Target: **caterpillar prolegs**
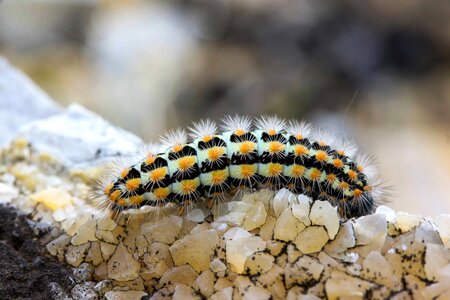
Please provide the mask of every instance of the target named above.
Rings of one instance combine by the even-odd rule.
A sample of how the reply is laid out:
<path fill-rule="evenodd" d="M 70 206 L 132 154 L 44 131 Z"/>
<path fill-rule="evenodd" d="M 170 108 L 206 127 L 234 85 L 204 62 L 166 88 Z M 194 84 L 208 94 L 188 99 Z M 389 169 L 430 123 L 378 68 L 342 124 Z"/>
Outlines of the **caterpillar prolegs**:
<path fill-rule="evenodd" d="M 222 199 L 239 190 L 252 191 L 263 188 L 276 190 L 286 188 L 295 193 L 308 195 L 314 200 L 326 200 L 338 208 L 339 213 L 345 218 L 357 217 L 373 212 L 381 196 L 375 180 L 376 173 L 369 156 L 357 151 L 356 147 L 347 140 L 338 138 L 327 132 L 313 127 L 305 122 L 286 121 L 273 116 L 264 116 L 254 120 L 248 117 L 237 116 L 233 117 L 229 116 L 223 119 L 221 127 L 223 131 L 220 135 L 216 124 L 208 120 L 195 123 L 189 129 L 192 141 L 188 143 L 188 135 L 185 130 L 170 131 L 161 140 L 162 147 L 151 147 L 145 157 L 136 163 L 123 169 L 112 181 L 103 186 L 102 192 L 105 197 L 105 202 L 112 211 L 120 211 L 147 206 L 163 206 L 168 203 L 176 203 L 182 210 L 196 201 Z"/>

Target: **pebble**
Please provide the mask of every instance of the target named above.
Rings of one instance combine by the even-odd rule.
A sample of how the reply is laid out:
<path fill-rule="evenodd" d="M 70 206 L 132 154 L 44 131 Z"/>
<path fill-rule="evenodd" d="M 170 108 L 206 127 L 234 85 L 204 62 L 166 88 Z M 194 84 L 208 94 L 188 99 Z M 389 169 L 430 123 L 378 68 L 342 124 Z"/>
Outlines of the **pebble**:
<path fill-rule="evenodd" d="M 140 265 L 127 250 L 123 243 L 119 243 L 114 253 L 111 257 L 108 262 L 108 277 L 115 280 L 122 281 L 127 281 L 135 279 L 139 276 Z"/>
<path fill-rule="evenodd" d="M 53 210 L 64 207 L 72 203 L 72 197 L 67 191 L 57 188 L 48 188 L 35 193 L 30 195 L 29 197 L 38 203 L 43 203 L 47 207 Z"/>
<path fill-rule="evenodd" d="M 305 230 L 305 225 L 292 215 L 292 210 L 288 207 L 280 214 L 276 223 L 274 230 L 274 238 L 279 240 L 286 241 L 291 241 L 295 239 L 301 231 Z"/>
<path fill-rule="evenodd" d="M 248 257 L 257 251 L 261 251 L 265 249 L 266 243 L 260 237 L 254 236 L 250 236 L 246 237 L 238 237 L 233 239 L 229 239 L 226 243 L 226 255 L 227 261 L 231 267 L 231 271 L 241 274 L 244 272 L 245 264 L 247 257 Z"/>
<path fill-rule="evenodd" d="M 297 238 L 293 241 L 296 246 L 302 253 L 307 254 L 314 253 L 320 251 L 328 241 L 328 234 L 325 229 L 321 226 L 310 226 L 298 234 Z"/>
<path fill-rule="evenodd" d="M 106 300 L 141 300 L 142 298 L 143 297 L 149 295 L 145 292 L 141 291 L 107 291 L 104 296 Z"/>
<path fill-rule="evenodd" d="M 315 201 L 312 207 L 310 212 L 309 217 L 313 225 L 323 225 L 326 229 L 329 236 L 329 239 L 333 240 L 338 232 L 340 223 L 339 222 L 339 218 L 337 212 L 337 207 L 333 207 L 328 201 Z"/>

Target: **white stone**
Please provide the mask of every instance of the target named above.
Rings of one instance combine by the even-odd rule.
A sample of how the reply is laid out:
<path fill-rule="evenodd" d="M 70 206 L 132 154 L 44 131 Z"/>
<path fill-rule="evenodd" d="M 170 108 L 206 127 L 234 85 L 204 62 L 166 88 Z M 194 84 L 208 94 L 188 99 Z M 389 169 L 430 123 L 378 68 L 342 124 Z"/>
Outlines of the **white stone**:
<path fill-rule="evenodd" d="M 189 220 L 193 221 L 198 223 L 203 222 L 206 216 L 204 212 L 200 209 L 194 209 L 190 211 L 189 211 L 187 215 L 186 214 L 186 219 Z"/>
<path fill-rule="evenodd" d="M 175 241 L 169 249 L 173 258 L 175 265 L 182 265 L 187 263 L 193 267 L 198 272 L 204 271 L 209 268 L 211 259 L 214 253 L 214 251 L 219 242 L 219 238 L 217 232 L 214 230 L 208 230 L 192 235 L 188 235 L 179 240 Z"/>
<path fill-rule="evenodd" d="M 210 267 L 210 269 L 215 273 L 216 273 L 227 270 L 226 269 L 226 266 L 220 259 L 216 258 L 211 262 Z"/>
<path fill-rule="evenodd" d="M 320 278 L 324 268 L 317 260 L 311 257 L 307 256 L 303 256 L 299 258 L 295 264 L 287 264 L 285 271 L 285 276 L 286 286 L 289 288 L 296 284 L 303 285 L 307 283 L 310 284 L 313 282 L 317 282 Z"/>
<path fill-rule="evenodd" d="M 362 276 L 366 279 L 374 282 L 378 284 L 386 286 L 391 287 L 393 282 L 392 279 L 392 270 L 389 264 L 383 256 L 378 252 L 373 251 L 364 259 L 363 264 Z"/>
<path fill-rule="evenodd" d="M 90 243 L 86 243 L 84 244 L 75 246 L 73 245 L 69 245 L 66 252 L 65 251 L 65 256 L 66 262 L 75 267 L 78 267 L 83 261 L 90 246 Z"/>
<path fill-rule="evenodd" d="M 442 245 L 442 241 L 439 235 L 439 233 L 436 229 L 431 223 L 430 221 L 426 221 L 421 223 L 415 232 L 415 241 L 420 242 L 426 243 L 426 244 L 430 243 Z"/>
<path fill-rule="evenodd" d="M 208 297 L 213 294 L 214 290 L 214 282 L 215 278 L 214 273 L 210 270 L 206 270 L 199 275 L 196 280 L 197 286 L 198 284 L 199 289 L 203 296 Z"/>
<path fill-rule="evenodd" d="M 194 299 L 201 299 L 200 296 L 196 295 L 195 291 L 189 286 L 182 284 L 177 284 L 175 287 L 175 291 L 172 297 L 173 300 L 177 300 Z"/>
<path fill-rule="evenodd" d="M 212 295 L 210 299 L 213 300 L 232 300 L 233 291 L 233 287 L 228 287 L 224 289 L 220 291 L 219 291 Z"/>
<path fill-rule="evenodd" d="M 242 300 L 249 300 L 258 299 L 262 300 L 267 299 L 267 300 L 271 298 L 271 296 L 269 292 L 265 289 L 261 287 L 256 286 L 252 283 L 248 277 L 240 276 L 238 276 L 235 280 L 234 282 L 235 286 L 238 290 L 238 291 L 241 295 Z"/>
<path fill-rule="evenodd" d="M 292 211 L 294 216 L 302 222 L 305 226 L 309 226 L 311 225 L 311 221 L 309 218 L 310 211 L 313 200 L 309 197 L 305 195 L 301 194 L 300 194 L 297 199 L 297 203 L 293 203 L 292 206 Z"/>
<path fill-rule="evenodd" d="M 277 219 L 271 216 L 268 216 L 264 225 L 261 226 L 259 234 L 263 240 L 267 241 L 272 239 L 274 230 L 276 223 Z"/>
<path fill-rule="evenodd" d="M 387 233 L 387 225 L 386 216 L 383 214 L 374 214 L 370 215 L 361 217 L 356 220 L 353 226 L 355 234 L 356 240 L 356 245 L 366 245 L 370 243 L 375 240 L 385 237 Z"/>
<path fill-rule="evenodd" d="M 339 229 L 339 217 L 337 211 L 337 207 L 333 207 L 328 201 L 324 201 L 316 200 L 313 205 L 309 217 L 313 225 L 321 225 L 325 227 L 331 240 L 334 239 Z"/>
<path fill-rule="evenodd" d="M 97 239 L 95 235 L 96 232 L 97 220 L 91 216 L 86 222 L 79 227 L 75 235 L 70 242 L 74 245 L 80 245 L 85 243 L 89 241 L 97 241 Z"/>
<path fill-rule="evenodd" d="M 241 237 L 226 241 L 226 258 L 231 267 L 231 271 L 235 272 L 239 274 L 243 273 L 246 260 L 249 256 L 258 251 L 261 251 L 265 248 L 266 244 L 260 237 L 254 236 L 250 236 L 248 237 Z"/>
<path fill-rule="evenodd" d="M 283 188 L 275 194 L 275 196 L 273 200 L 273 206 L 274 216 L 279 217 L 281 213 L 282 213 L 288 208 L 289 204 L 295 200 L 295 195 L 291 192 L 288 190 Z"/>
<path fill-rule="evenodd" d="M 397 219 L 395 225 L 396 228 L 400 230 L 400 232 L 404 233 L 409 231 L 418 226 L 419 226 L 420 222 L 420 216 L 409 214 L 404 212 L 400 212 L 398 213 L 397 214 Z"/>
<path fill-rule="evenodd" d="M 102 254 L 99 242 L 93 242 L 92 241 L 91 246 L 86 256 L 85 261 L 91 263 L 95 266 L 99 265 L 103 260 Z"/>
<path fill-rule="evenodd" d="M 237 227 L 233 227 L 229 229 L 224 235 L 225 240 L 232 240 L 242 238 L 251 237 L 252 235 L 252 234 L 245 230 L 241 228 Z"/>
<path fill-rule="evenodd" d="M 266 253 L 258 252 L 248 257 L 245 263 L 245 269 L 248 274 L 253 275 L 258 275 L 263 274 L 267 272 L 271 269 L 274 262 L 274 257 Z"/>
<path fill-rule="evenodd" d="M 156 287 L 158 289 L 164 287 L 170 283 L 171 285 L 178 284 L 182 284 L 187 285 L 192 287 L 195 283 L 195 281 L 198 275 L 193 268 L 188 265 L 181 265 L 183 266 L 174 267 L 167 270 L 163 275 L 159 281 Z"/>
<path fill-rule="evenodd" d="M 117 225 L 116 222 L 109 217 L 104 217 L 99 219 L 97 225 L 97 229 L 103 230 L 107 230 L 111 231 L 115 229 Z"/>
<path fill-rule="evenodd" d="M 391 223 L 395 223 L 396 221 L 396 212 L 392 209 L 384 205 L 381 205 L 377 207 L 375 214 L 383 214 L 386 216 L 386 220 Z"/>
<path fill-rule="evenodd" d="M 0 182 L 0 204 L 6 204 L 10 203 L 13 199 L 19 196 L 19 191 L 14 186 Z"/>
<path fill-rule="evenodd" d="M 374 286 L 373 284 L 351 276 L 349 276 L 342 272 L 338 271 L 332 271 L 331 278 L 326 281 L 325 286 L 326 293 L 327 299 L 334 300 L 346 298 L 353 299 L 362 299 L 366 291 L 370 288 Z"/>
<path fill-rule="evenodd" d="M 141 291 L 135 291 L 132 290 L 128 291 L 109 291 L 104 294 L 106 300 L 139 300 L 143 297 L 149 295 L 145 292 Z"/>
<path fill-rule="evenodd" d="M 328 234 L 325 229 L 321 226 L 310 226 L 298 234 L 297 238 L 293 241 L 296 246 L 302 253 L 307 254 L 314 253 L 320 251 L 327 242 L 328 240 Z"/>
<path fill-rule="evenodd" d="M 426 276 L 429 281 L 437 281 L 440 277 L 441 270 L 450 263 L 450 256 L 446 250 L 442 245 L 430 244 L 426 245 L 425 260 L 425 272 Z"/>
<path fill-rule="evenodd" d="M 100 247 L 102 255 L 104 260 L 107 261 L 115 251 L 116 247 L 116 245 L 103 242 L 100 242 Z"/>
<path fill-rule="evenodd" d="M 349 221 L 346 222 L 341 224 L 340 229 L 337 234 L 335 239 L 331 241 L 324 247 L 324 251 L 330 255 L 334 256 L 345 251 L 349 248 L 355 247 L 355 238 L 352 223 Z"/>
<path fill-rule="evenodd" d="M 295 239 L 299 233 L 305 229 L 305 225 L 298 220 L 298 219 L 294 217 L 290 208 L 289 207 L 284 210 L 284 212 L 280 214 L 277 220 L 274 230 L 274 238 L 285 241 L 291 241 Z"/>
<path fill-rule="evenodd" d="M 155 223 L 156 222 L 145 223 L 141 225 L 141 231 L 147 239 L 147 241 L 151 242 L 155 241 L 162 242 L 169 244 L 173 243 L 178 236 L 181 230 L 182 220 L 180 217 L 171 215 L 172 216 L 165 217 L 161 220 Z"/>
<path fill-rule="evenodd" d="M 435 224 L 436 224 L 439 234 L 445 247 L 450 248 L 450 214 L 441 214 L 439 215 L 433 219 Z"/>
<path fill-rule="evenodd" d="M 260 201 L 255 201 L 252 205 L 247 212 L 247 213 L 244 218 L 242 227 L 246 230 L 250 231 L 254 229 L 258 228 L 264 224 L 266 220 L 267 216 L 267 213 L 264 204 Z"/>
<path fill-rule="evenodd" d="M 116 250 L 108 262 L 108 277 L 115 280 L 122 281 L 127 281 L 136 279 L 139 275 L 140 265 L 127 250 L 121 241 L 117 247 Z"/>

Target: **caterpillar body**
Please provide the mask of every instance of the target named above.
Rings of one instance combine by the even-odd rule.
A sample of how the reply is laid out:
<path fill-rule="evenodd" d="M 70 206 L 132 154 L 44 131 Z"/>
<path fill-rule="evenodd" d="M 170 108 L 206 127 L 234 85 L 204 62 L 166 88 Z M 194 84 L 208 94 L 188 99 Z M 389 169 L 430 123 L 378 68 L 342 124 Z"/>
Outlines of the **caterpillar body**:
<path fill-rule="evenodd" d="M 223 134 L 217 134 L 217 124 L 208 120 L 194 123 L 190 130 L 193 141 L 187 142 L 187 135 L 184 130 L 170 131 L 162 140 L 162 145 L 166 148 L 151 147 L 145 158 L 124 169 L 102 188 L 107 206 L 114 211 L 119 211 L 147 206 L 163 206 L 168 203 L 174 203 L 180 207 L 181 211 L 200 199 L 209 199 L 213 202 L 241 190 L 252 191 L 262 188 L 277 190 L 285 187 L 295 193 L 308 195 L 314 200 L 326 200 L 338 207 L 339 212 L 344 219 L 368 214 L 373 212 L 381 196 L 377 190 L 376 175 L 369 156 L 357 152 L 357 148 L 344 139 L 339 139 L 322 130 L 313 129 L 311 125 L 304 122 L 286 121 L 273 116 L 264 116 L 253 121 L 249 117 L 229 116 L 222 121 Z"/>

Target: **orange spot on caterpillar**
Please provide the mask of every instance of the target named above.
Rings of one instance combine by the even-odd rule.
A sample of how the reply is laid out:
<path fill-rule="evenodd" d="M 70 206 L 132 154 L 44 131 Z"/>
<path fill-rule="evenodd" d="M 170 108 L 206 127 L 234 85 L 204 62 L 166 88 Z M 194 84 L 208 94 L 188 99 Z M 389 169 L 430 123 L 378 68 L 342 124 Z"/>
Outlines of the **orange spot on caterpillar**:
<path fill-rule="evenodd" d="M 180 158 L 178 161 L 178 166 L 181 171 L 185 171 L 191 168 L 196 162 L 196 157 L 194 156 L 187 156 Z"/>
<path fill-rule="evenodd" d="M 326 178 L 329 183 L 332 184 L 336 182 L 337 178 L 338 177 L 334 174 L 327 174 Z"/>
<path fill-rule="evenodd" d="M 173 147 L 173 151 L 175 152 L 179 152 L 184 148 L 183 145 L 176 145 L 174 146 Z"/>
<path fill-rule="evenodd" d="M 275 135 L 277 133 L 276 130 L 272 129 L 270 129 L 266 132 L 270 135 Z"/>
<path fill-rule="evenodd" d="M 360 165 L 357 165 L 356 169 L 358 170 L 356 171 L 363 172 L 364 171 L 364 167 Z"/>
<path fill-rule="evenodd" d="M 324 151 L 320 150 L 318 151 L 317 151 L 315 156 L 317 161 L 322 162 L 326 161 L 328 158 L 328 154 Z"/>
<path fill-rule="evenodd" d="M 206 143 L 207 142 L 209 142 L 212 138 L 212 136 L 210 135 L 206 135 L 202 137 L 202 141 Z"/>
<path fill-rule="evenodd" d="M 197 184 L 195 180 L 191 179 L 192 180 L 183 180 L 181 183 L 181 193 L 185 195 L 188 195 L 194 193 L 197 187 Z"/>
<path fill-rule="evenodd" d="M 321 171 L 316 168 L 312 168 L 311 170 L 310 177 L 311 180 L 315 181 L 319 180 L 321 175 Z"/>
<path fill-rule="evenodd" d="M 332 163 L 335 167 L 339 169 L 343 167 L 344 165 L 343 161 L 340 159 L 334 159 L 332 162 Z"/>
<path fill-rule="evenodd" d="M 149 177 L 152 182 L 158 182 L 165 178 L 166 172 L 166 168 L 164 167 L 159 167 L 161 168 L 157 168 L 150 172 L 150 176 Z"/>
<path fill-rule="evenodd" d="M 140 204 L 143 200 L 143 196 L 141 195 L 139 196 L 131 196 L 129 199 L 131 204 Z"/>
<path fill-rule="evenodd" d="M 255 171 L 253 166 L 251 165 L 241 165 L 240 168 L 241 177 L 246 178 L 250 178 L 254 175 Z"/>
<path fill-rule="evenodd" d="M 131 169 L 127 168 L 123 170 L 122 170 L 120 174 L 120 177 L 123 179 L 127 176 L 130 170 Z"/>
<path fill-rule="evenodd" d="M 153 192 L 153 193 L 158 200 L 164 199 L 167 198 L 170 193 L 170 191 L 168 187 L 159 187 L 161 188 L 156 188 Z"/>
<path fill-rule="evenodd" d="M 343 181 L 342 180 L 339 184 L 339 188 L 344 191 L 349 189 L 349 184 L 347 182 Z"/>
<path fill-rule="evenodd" d="M 214 147 L 210 149 L 209 148 L 207 155 L 209 160 L 211 161 L 215 161 L 219 158 L 224 154 L 224 149 L 221 147 Z"/>
<path fill-rule="evenodd" d="M 106 195 L 110 195 L 111 191 L 112 187 L 113 189 L 114 184 L 112 183 L 108 184 L 104 189 L 104 192 Z"/>
<path fill-rule="evenodd" d="M 299 133 L 295 135 L 295 138 L 299 140 L 302 140 L 303 139 L 303 135 Z"/>
<path fill-rule="evenodd" d="M 212 171 L 211 174 L 212 181 L 213 185 L 219 185 L 223 183 L 227 178 L 228 176 L 226 171 L 224 170 L 219 170 L 217 171 Z"/>
<path fill-rule="evenodd" d="M 355 171 L 351 170 L 349 170 L 347 174 L 348 174 L 349 178 L 354 181 L 357 179 L 357 173 Z"/>
<path fill-rule="evenodd" d="M 372 186 L 366 185 L 368 186 L 366 186 L 363 188 L 365 192 L 366 191 L 370 191 L 368 192 L 372 191 Z"/>
<path fill-rule="evenodd" d="M 299 178 L 297 177 L 302 177 L 305 173 L 306 169 L 307 168 L 301 165 L 294 165 L 292 168 L 292 177 Z"/>
<path fill-rule="evenodd" d="M 116 202 L 120 196 L 121 195 L 121 191 L 119 190 L 117 190 L 113 192 L 109 195 L 109 199 L 114 202 Z"/>
<path fill-rule="evenodd" d="M 234 133 L 239 136 L 241 136 L 245 134 L 246 133 L 245 130 L 241 129 L 236 129 Z"/>
<path fill-rule="evenodd" d="M 269 176 L 274 177 L 281 175 L 281 174 L 283 170 L 283 165 L 279 164 L 271 163 L 268 166 L 268 172 Z"/>
<path fill-rule="evenodd" d="M 363 193 L 364 192 L 359 189 L 355 189 L 353 193 L 354 193 L 354 197 L 359 198 L 361 196 L 362 196 Z"/>
<path fill-rule="evenodd" d="M 305 155 L 309 153 L 309 150 L 303 145 L 295 145 L 294 148 L 294 152 L 296 156 L 301 156 Z"/>
<path fill-rule="evenodd" d="M 338 150 L 336 151 L 339 155 L 344 156 L 345 156 L 345 151 L 343 150 Z"/>
<path fill-rule="evenodd" d="M 248 141 L 244 141 L 246 142 L 242 142 L 239 149 L 239 152 L 243 154 L 247 154 L 255 150 L 255 143 Z"/>
<path fill-rule="evenodd" d="M 319 146 L 323 147 L 328 146 L 328 143 L 323 140 L 319 140 L 321 141 L 318 141 Z"/>
<path fill-rule="evenodd" d="M 127 199 L 125 198 L 121 198 L 117 200 L 117 203 L 120 205 L 127 205 Z"/>
<path fill-rule="evenodd" d="M 154 155 L 148 155 L 145 161 L 146 165 L 151 165 L 156 160 L 156 156 Z"/>
<path fill-rule="evenodd" d="M 125 184 L 126 188 L 128 191 L 132 191 L 136 190 L 139 187 L 140 183 L 140 179 L 138 178 L 134 178 L 136 179 L 131 179 L 127 180 Z"/>
<path fill-rule="evenodd" d="M 285 149 L 285 145 L 278 141 L 271 141 L 273 142 L 269 142 L 268 149 L 270 153 L 278 153 L 284 150 Z"/>

